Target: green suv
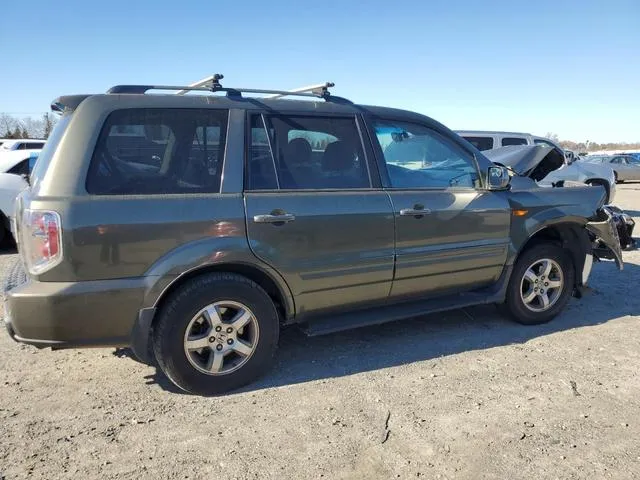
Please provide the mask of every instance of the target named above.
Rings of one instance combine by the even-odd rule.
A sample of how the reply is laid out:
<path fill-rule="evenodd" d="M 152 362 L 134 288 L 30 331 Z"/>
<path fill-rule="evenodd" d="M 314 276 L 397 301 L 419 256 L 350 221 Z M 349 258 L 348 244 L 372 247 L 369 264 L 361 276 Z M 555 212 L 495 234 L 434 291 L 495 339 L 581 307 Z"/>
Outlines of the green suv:
<path fill-rule="evenodd" d="M 481 152 L 447 128 L 424 115 L 396 109 L 358 105 L 329 93 L 330 84 L 304 92 L 225 88 L 216 75 L 206 84 L 194 87 L 124 85 L 111 88 L 106 94 L 62 96 L 51 105 L 61 117 L 31 173 L 30 187 L 17 198 L 13 228 L 21 256 L 5 289 L 6 328 L 15 341 L 53 349 L 98 346 L 129 346 L 140 359 L 156 363 L 173 383 L 190 393 L 215 394 L 241 387 L 267 370 L 276 351 L 281 327 L 299 323 L 311 336 L 477 304 L 496 304 L 523 325 L 551 321 L 586 284 L 594 259 L 613 259 L 623 268 L 615 226 L 602 208 L 605 191 L 600 187 L 539 188 L 534 173 L 559 167 L 557 159 L 529 162 L 528 177 L 490 162 Z"/>

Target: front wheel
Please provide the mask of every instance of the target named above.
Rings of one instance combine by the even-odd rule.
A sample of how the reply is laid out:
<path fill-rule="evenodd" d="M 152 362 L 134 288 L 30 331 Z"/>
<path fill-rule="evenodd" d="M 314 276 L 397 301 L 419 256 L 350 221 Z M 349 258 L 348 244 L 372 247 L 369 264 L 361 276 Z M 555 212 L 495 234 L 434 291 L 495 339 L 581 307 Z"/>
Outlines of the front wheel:
<path fill-rule="evenodd" d="M 159 313 L 159 317 L 152 333 L 154 354 L 161 369 L 174 384 L 188 392 L 203 395 L 220 394 L 240 387 L 254 380 L 267 370 L 271 364 L 277 345 L 279 333 L 279 317 L 274 303 L 265 291 L 255 283 L 239 275 L 214 273 L 193 279 L 177 290 L 168 300 Z"/>
<path fill-rule="evenodd" d="M 555 244 L 548 243 L 535 245 L 521 254 L 516 263 L 508 286 L 504 310 L 516 321 L 521 324 L 532 325 L 549 322 L 562 311 L 570 299 L 575 283 L 575 274 L 571 258 L 566 250 Z"/>

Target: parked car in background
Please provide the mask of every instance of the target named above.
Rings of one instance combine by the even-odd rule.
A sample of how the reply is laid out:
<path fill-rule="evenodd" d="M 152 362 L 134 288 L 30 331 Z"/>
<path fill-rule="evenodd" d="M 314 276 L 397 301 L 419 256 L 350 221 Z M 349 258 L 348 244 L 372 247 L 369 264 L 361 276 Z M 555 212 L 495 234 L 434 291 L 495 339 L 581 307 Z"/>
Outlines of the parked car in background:
<path fill-rule="evenodd" d="M 529 145 L 534 144 L 534 138 L 531 134 L 514 132 L 486 131 L 457 131 L 455 132 L 473 145 L 480 151 L 484 151 L 507 146 L 524 145 Z"/>
<path fill-rule="evenodd" d="M 0 147 L 0 154 L 3 154 L 8 151 L 25 150 L 39 150 L 43 148 L 46 140 L 42 139 L 4 139 Z"/>
<path fill-rule="evenodd" d="M 615 176 L 617 182 L 621 183 L 627 181 L 640 181 L 640 159 L 630 154 L 619 154 L 621 155 L 601 156 L 587 156 L 581 161 L 586 164 L 607 165 L 613 168 Z"/>
<path fill-rule="evenodd" d="M 11 235 L 11 225 L 14 213 L 15 201 L 16 197 L 22 190 L 28 186 L 28 178 L 38 157 L 40 150 L 33 150 L 27 151 L 21 150 L 19 151 L 12 151 L 3 156 L 0 156 L 0 243 L 3 243 L 7 237 Z"/>
<path fill-rule="evenodd" d="M 563 181 L 581 182 L 590 185 L 603 186 L 606 191 L 606 203 L 614 201 L 616 190 L 616 183 L 613 170 L 606 165 L 577 165 L 576 160 L 577 156 L 570 151 L 563 150 L 561 146 L 550 139 L 525 133 L 490 131 L 455 131 L 459 135 L 482 151 L 487 151 L 501 148 L 530 145 L 544 145 L 555 149 L 564 157 L 564 165 L 538 181 L 541 185 L 552 184 Z"/>

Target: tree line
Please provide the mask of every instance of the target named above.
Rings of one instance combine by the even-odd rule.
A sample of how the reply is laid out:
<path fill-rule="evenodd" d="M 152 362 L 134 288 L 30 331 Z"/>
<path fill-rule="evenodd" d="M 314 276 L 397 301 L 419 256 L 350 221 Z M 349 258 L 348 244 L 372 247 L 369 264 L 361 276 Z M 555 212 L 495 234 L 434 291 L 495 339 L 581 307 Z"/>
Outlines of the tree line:
<path fill-rule="evenodd" d="M 560 140 L 557 134 L 547 132 L 546 137 L 560 144 L 562 148 L 573 151 L 577 153 L 589 152 L 607 150 L 627 150 L 631 151 L 636 150 L 640 150 L 640 142 L 618 142 L 598 143 L 587 140 L 583 142 L 577 142 L 569 140 Z"/>
<path fill-rule="evenodd" d="M 4 113 L 0 113 L 0 138 L 13 139 L 47 139 L 56 123 L 58 119 L 53 114 L 47 113 L 38 118 L 30 117 L 18 118 L 12 115 Z"/>

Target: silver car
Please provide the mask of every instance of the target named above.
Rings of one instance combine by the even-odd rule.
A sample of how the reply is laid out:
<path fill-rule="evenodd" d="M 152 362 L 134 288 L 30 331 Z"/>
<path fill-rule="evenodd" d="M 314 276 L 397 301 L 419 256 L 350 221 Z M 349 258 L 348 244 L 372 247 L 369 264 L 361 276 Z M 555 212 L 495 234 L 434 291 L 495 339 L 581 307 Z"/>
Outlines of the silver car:
<path fill-rule="evenodd" d="M 620 154 L 609 156 L 602 155 L 594 156 L 587 156 L 581 162 L 593 164 L 606 164 L 613 168 L 615 174 L 616 182 L 620 183 L 626 181 L 640 181 L 640 160 L 631 155 Z"/>

